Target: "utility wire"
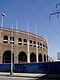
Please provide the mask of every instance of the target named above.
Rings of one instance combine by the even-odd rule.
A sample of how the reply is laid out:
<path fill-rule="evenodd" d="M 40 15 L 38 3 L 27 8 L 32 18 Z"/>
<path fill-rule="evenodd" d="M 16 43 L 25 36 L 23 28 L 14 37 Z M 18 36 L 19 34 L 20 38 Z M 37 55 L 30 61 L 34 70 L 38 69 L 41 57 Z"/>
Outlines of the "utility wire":
<path fill-rule="evenodd" d="M 56 30 L 54 24 L 50 21 L 48 19 L 46 15 L 37 4 L 34 0 L 32 0 L 32 2 L 35 6 L 45 18 L 50 22 L 53 29 L 57 35 L 58 37 L 59 35 Z M 52 6 L 50 5 L 49 1 L 47 2 L 51 9 L 53 10 Z M 60 38 L 60 37 L 59 36 L 59 38 Z"/>
<path fill-rule="evenodd" d="M 46 17 L 44 18 L 47 18 L 47 16 L 41 9 L 34 0 L 31 0 L 32 2 L 35 6 L 40 12 L 42 14 Z"/>
<path fill-rule="evenodd" d="M 57 19 L 59 16 L 60 11 L 59 13 L 59 11 L 55 12 L 50 14 L 53 15 L 57 14 Z M 52 6 L 51 5 L 48 0 L 46 0 L 49 6 L 52 10 L 54 10 Z M 60 38 L 59 34 L 56 30 L 55 27 L 52 27 L 59 37 Z M 51 21 L 52 26 L 54 26 L 54 25 Z M 60 23 L 59 22 L 59 24 L 60 24 Z"/>
<path fill-rule="evenodd" d="M 53 11 L 54 11 L 54 10 L 49 1 L 50 0 L 46 0 L 47 3 Z"/>

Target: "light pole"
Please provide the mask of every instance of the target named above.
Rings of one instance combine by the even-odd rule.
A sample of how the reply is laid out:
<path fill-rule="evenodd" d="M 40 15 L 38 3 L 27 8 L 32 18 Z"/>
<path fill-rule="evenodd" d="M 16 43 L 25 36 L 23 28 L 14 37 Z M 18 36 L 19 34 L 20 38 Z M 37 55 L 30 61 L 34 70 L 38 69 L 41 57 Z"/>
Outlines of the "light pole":
<path fill-rule="evenodd" d="M 13 75 L 13 58 L 12 60 L 13 56 L 13 42 L 11 45 L 11 70 L 10 75 Z M 8 18 L 11 22 L 12 24 L 12 21 L 8 16 L 3 13 L 1 13 L 2 15 L 2 19 L 1 26 L 3 29 L 3 17 L 4 17 Z M 12 26 L 12 30 L 11 34 L 13 37 L 13 23 Z"/>
<path fill-rule="evenodd" d="M 26 62 L 30 63 L 30 50 L 29 43 L 30 45 L 29 40 L 29 21 L 27 21 L 27 25 L 28 31 L 28 38 L 27 47 L 28 57 L 28 61 Z"/>
<path fill-rule="evenodd" d="M 7 16 L 3 13 L 1 13 L 2 17 L 1 25 L 1 29 L 3 26 L 3 17 L 5 17 Z"/>
<path fill-rule="evenodd" d="M 10 74 L 12 77 L 13 73 L 13 55 L 14 57 L 13 52 L 13 43 L 11 43 L 11 70 Z M 7 17 L 11 22 L 12 24 L 11 35 L 13 38 L 13 24 L 11 18 L 10 19 L 7 15 Z"/>
<path fill-rule="evenodd" d="M 11 45 L 11 70 L 10 75 L 13 75 L 13 42 Z M 12 30 L 11 34 L 13 37 L 13 23 L 12 26 Z"/>
<path fill-rule="evenodd" d="M 38 42 L 37 32 L 37 28 L 36 24 L 35 24 L 36 36 L 36 42 L 37 40 L 36 45 L 36 50 L 37 62 L 38 64 L 38 46 L 37 42 Z"/>

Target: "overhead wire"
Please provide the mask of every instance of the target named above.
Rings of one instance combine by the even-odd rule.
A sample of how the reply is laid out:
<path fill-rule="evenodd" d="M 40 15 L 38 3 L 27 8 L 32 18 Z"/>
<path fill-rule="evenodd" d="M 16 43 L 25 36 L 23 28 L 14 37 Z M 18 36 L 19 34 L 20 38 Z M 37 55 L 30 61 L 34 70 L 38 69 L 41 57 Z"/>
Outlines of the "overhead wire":
<path fill-rule="evenodd" d="M 32 2 L 35 6 L 40 12 L 42 15 L 43 13 L 43 17 L 44 15 L 46 19 L 47 17 L 47 16 L 41 9 L 34 0 L 31 0 Z"/>
<path fill-rule="evenodd" d="M 54 11 L 54 10 L 49 1 L 47 0 L 46 1 L 47 3 L 53 11 Z"/>
<path fill-rule="evenodd" d="M 46 19 L 48 19 L 47 15 L 42 11 L 44 10 L 41 10 L 41 9 L 34 0 L 31 0 L 34 5 L 40 12 Z"/>
<path fill-rule="evenodd" d="M 54 10 L 52 6 L 51 5 L 48 0 L 46 0 L 49 6 L 52 10 Z M 56 32 L 60 39 L 60 36 L 58 32 L 58 30 L 57 32 L 54 26 L 55 33 Z M 51 23 L 53 26 L 55 25 L 51 22 Z M 58 15 L 56 16 L 58 16 L 57 19 L 59 16 L 58 17 L 59 13 L 57 12 Z M 59 4 L 60 4 L 60 3 L 59 2 Z M 59 23 L 60 25 L 60 22 Z"/>
<path fill-rule="evenodd" d="M 53 27 L 52 27 L 59 37 L 60 38 L 59 34 L 56 30 L 53 23 L 51 21 L 51 23 Z M 53 7 L 51 5 L 48 0 L 46 0 L 50 8 L 54 11 Z M 58 12 L 57 14 L 59 14 Z M 60 24 L 60 23 L 59 22 L 59 24 Z"/>
<path fill-rule="evenodd" d="M 46 19 L 50 22 L 52 27 L 54 31 L 57 35 L 58 37 L 59 35 L 56 30 L 54 24 L 49 20 L 47 16 L 41 9 L 34 0 L 32 0 L 32 2 L 35 6 Z M 47 3 L 52 10 L 54 10 L 50 4 L 48 0 L 46 0 L 47 2 Z M 60 37 L 59 36 L 59 38 L 60 38 Z"/>

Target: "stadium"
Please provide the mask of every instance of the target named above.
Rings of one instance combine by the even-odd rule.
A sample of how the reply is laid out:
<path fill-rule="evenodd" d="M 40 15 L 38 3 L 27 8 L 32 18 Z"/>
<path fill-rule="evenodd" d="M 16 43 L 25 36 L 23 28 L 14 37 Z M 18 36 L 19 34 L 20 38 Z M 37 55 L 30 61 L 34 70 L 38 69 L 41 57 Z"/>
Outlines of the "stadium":
<path fill-rule="evenodd" d="M 35 62 L 33 63 L 38 62 L 36 63 L 41 62 L 48 62 L 48 44 L 46 40 L 41 36 L 31 33 L 26 32 L 21 30 L 19 30 L 8 28 L 0 28 L 0 64 L 5 63 L 11 63 L 11 59 L 13 63 L 28 63 Z"/>

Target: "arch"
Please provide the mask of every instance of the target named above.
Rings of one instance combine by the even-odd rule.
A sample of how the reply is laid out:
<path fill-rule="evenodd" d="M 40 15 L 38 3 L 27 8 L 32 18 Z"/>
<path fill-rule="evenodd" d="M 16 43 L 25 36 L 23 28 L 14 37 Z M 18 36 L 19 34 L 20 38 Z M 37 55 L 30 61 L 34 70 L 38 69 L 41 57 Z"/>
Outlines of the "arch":
<path fill-rule="evenodd" d="M 3 63 L 11 63 L 11 52 L 12 51 L 8 50 L 4 52 L 3 55 Z M 12 54 L 13 64 L 14 62 L 14 54 Z"/>
<path fill-rule="evenodd" d="M 18 38 L 18 44 L 21 45 L 22 45 L 22 38 Z"/>
<path fill-rule="evenodd" d="M 27 39 L 23 39 L 24 45 L 27 45 Z"/>
<path fill-rule="evenodd" d="M 32 44 L 32 40 L 28 41 Z"/>
<path fill-rule="evenodd" d="M 27 62 L 27 56 L 25 52 L 23 51 L 19 53 L 18 57 L 18 61 L 19 63 L 22 62 Z"/>
<path fill-rule="evenodd" d="M 33 46 L 36 47 L 36 43 L 37 42 L 33 41 Z"/>
<path fill-rule="evenodd" d="M 46 62 L 46 55 L 44 53 L 44 62 Z"/>
<path fill-rule="evenodd" d="M 42 56 L 41 52 L 38 56 L 38 61 L 41 62 L 42 62 Z"/>
<path fill-rule="evenodd" d="M 32 45 L 32 40 L 29 41 L 30 45 L 31 47 Z"/>
<path fill-rule="evenodd" d="M 4 43 L 8 43 L 8 36 L 6 35 L 4 35 L 3 40 Z"/>
<path fill-rule="evenodd" d="M 5 39 L 3 40 L 8 40 L 8 36 L 6 35 L 5 34 L 3 38 Z"/>
<path fill-rule="evenodd" d="M 31 53 L 30 56 L 30 62 L 36 62 L 36 57 L 35 53 Z"/>
<path fill-rule="evenodd" d="M 39 49 L 39 42 L 37 42 L 38 46 Z"/>

